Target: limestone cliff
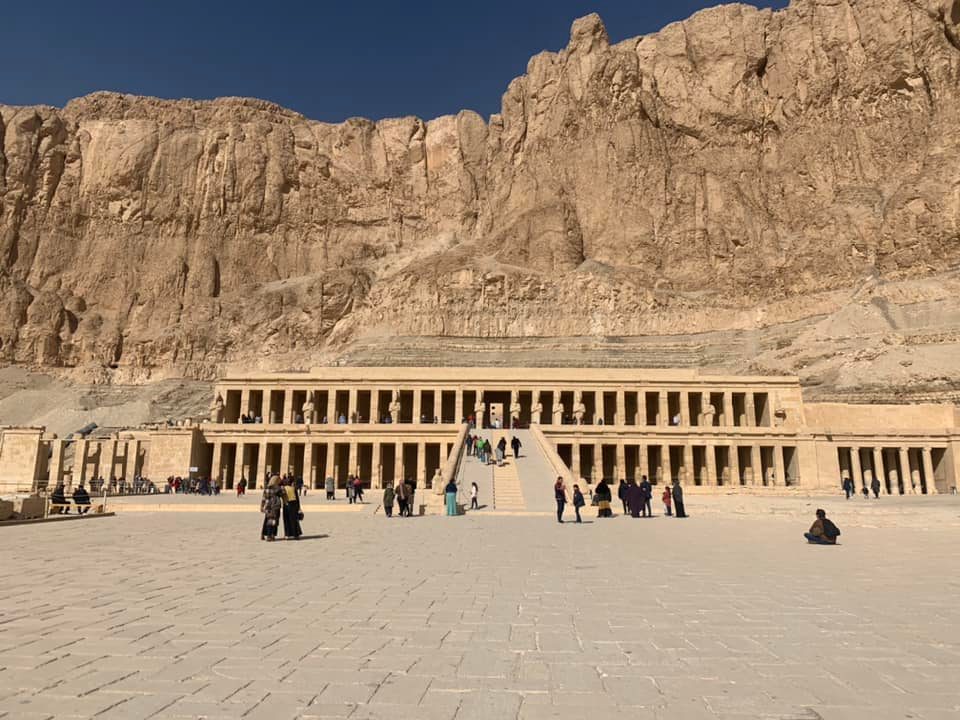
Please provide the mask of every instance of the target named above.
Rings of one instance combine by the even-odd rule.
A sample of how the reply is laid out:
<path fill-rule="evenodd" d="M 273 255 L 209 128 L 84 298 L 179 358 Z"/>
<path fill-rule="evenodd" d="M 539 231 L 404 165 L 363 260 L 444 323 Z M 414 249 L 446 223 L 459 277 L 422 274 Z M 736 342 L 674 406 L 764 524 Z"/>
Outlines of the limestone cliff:
<path fill-rule="evenodd" d="M 522 337 L 720 335 L 793 327 L 773 348 L 737 346 L 731 362 L 756 371 L 813 373 L 830 386 L 856 354 L 872 347 L 852 383 L 959 384 L 960 367 L 936 354 L 957 349 L 960 223 L 960 0 L 797 0 L 780 13 L 734 4 L 708 9 L 656 33 L 611 45 L 598 16 L 577 19 L 565 50 L 536 55 L 504 94 L 501 112 L 486 121 L 472 112 L 425 121 L 415 118 L 323 124 L 258 100 L 172 101 L 105 93 L 77 99 L 64 107 L 0 107 L 0 357 L 9 362 L 70 369 L 78 377 L 126 382 L 173 376 L 211 377 L 233 363 L 279 369 L 322 364 L 360 342 L 394 336 L 509 338 Z M 920 345 L 932 349 L 908 361 L 895 354 Z M 881 370 L 889 349 L 893 370 Z"/>

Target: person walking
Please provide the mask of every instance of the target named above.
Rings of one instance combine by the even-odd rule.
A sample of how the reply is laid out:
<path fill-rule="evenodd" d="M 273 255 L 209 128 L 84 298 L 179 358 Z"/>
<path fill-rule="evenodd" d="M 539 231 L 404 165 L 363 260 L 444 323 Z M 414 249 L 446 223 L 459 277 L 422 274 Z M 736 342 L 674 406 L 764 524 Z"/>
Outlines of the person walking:
<path fill-rule="evenodd" d="M 288 477 L 281 482 L 280 488 L 281 492 L 282 509 L 284 532 L 284 538 L 288 540 L 298 540 L 302 534 L 300 522 L 301 516 L 299 496 L 297 492 L 296 487 L 291 478 Z"/>
<path fill-rule="evenodd" d="M 475 439 L 473 435 L 468 433 L 465 440 L 465 445 L 466 453 L 468 457 L 472 454 L 473 447 Z"/>
<path fill-rule="evenodd" d="M 383 494 L 383 506 L 385 515 L 389 518 L 392 517 L 395 494 L 392 484 L 388 484 L 385 488 Z"/>
<path fill-rule="evenodd" d="M 408 493 L 408 485 L 403 481 L 399 481 L 396 490 L 396 498 L 398 506 L 398 515 L 402 517 L 406 516 Z"/>
<path fill-rule="evenodd" d="M 670 488 L 665 486 L 662 496 L 662 501 L 664 505 L 665 511 L 665 516 L 672 516 L 671 503 L 672 497 Z"/>
<path fill-rule="evenodd" d="M 575 511 L 576 518 L 575 523 L 582 523 L 580 508 L 585 507 L 585 500 L 578 484 L 573 484 L 573 504 Z"/>
<path fill-rule="evenodd" d="M 561 476 L 558 476 L 555 483 L 554 489 L 557 508 L 557 520 L 559 523 L 563 523 L 563 516 L 565 505 L 567 501 L 567 493 L 565 485 Z"/>
<path fill-rule="evenodd" d="M 415 500 L 416 486 L 415 482 L 408 480 L 408 493 L 407 516 L 411 517 L 413 514 L 415 506 Z"/>
<path fill-rule="evenodd" d="M 496 446 L 496 458 L 498 466 L 502 466 L 505 458 L 505 454 L 507 445 L 506 437 L 501 437 Z"/>
<path fill-rule="evenodd" d="M 675 516 L 678 518 L 686 518 L 682 488 L 678 479 L 673 481 L 672 490 L 672 497 L 675 510 Z"/>
<path fill-rule="evenodd" d="M 639 488 L 643 505 L 641 514 L 645 517 L 652 517 L 652 487 L 648 480 L 646 475 L 643 474 Z"/>
<path fill-rule="evenodd" d="M 354 504 L 355 500 L 354 489 L 354 484 L 352 475 L 348 475 L 345 488 L 346 496 L 349 504 Z"/>
<path fill-rule="evenodd" d="M 598 518 L 612 518 L 613 515 L 611 507 L 612 493 L 610 488 L 605 479 L 601 479 L 596 488 L 594 493 L 597 498 L 598 508 Z"/>
<path fill-rule="evenodd" d="M 852 480 L 848 477 L 844 477 L 843 480 L 842 487 L 845 493 L 845 497 L 848 501 L 852 495 L 855 491 L 854 485 Z"/>
<path fill-rule="evenodd" d="M 635 483 L 634 479 L 630 479 L 626 484 L 626 488 L 624 492 L 626 501 L 624 502 L 625 514 L 627 510 L 632 518 L 639 518 L 641 510 L 644 508 L 644 500 L 641 486 Z"/>
<path fill-rule="evenodd" d="M 871 489 L 874 495 L 875 499 L 879 499 L 879 495 L 881 487 L 881 483 L 875 474 L 871 482 Z"/>
<path fill-rule="evenodd" d="M 628 487 L 626 481 L 621 478 L 617 490 L 618 498 L 621 502 L 624 516 L 628 513 Z"/>
<path fill-rule="evenodd" d="M 446 511 L 447 516 L 457 516 L 457 505 L 456 501 L 457 497 L 457 485 L 452 478 L 445 487 Z"/>
<path fill-rule="evenodd" d="M 279 491 L 279 484 L 280 480 L 278 475 L 273 475 L 265 487 L 261 501 L 261 511 L 264 516 L 261 533 L 261 540 L 275 541 L 282 507 L 282 502 Z"/>
<path fill-rule="evenodd" d="M 478 490 L 479 492 L 478 484 L 474 481 L 471 485 L 471 510 L 475 510 L 479 509 L 478 500 Z"/>
<path fill-rule="evenodd" d="M 363 486 L 361 478 L 357 475 L 354 479 L 354 497 L 356 503 L 363 503 Z"/>
<path fill-rule="evenodd" d="M 325 479 L 325 491 L 327 500 L 335 500 L 335 482 L 333 476 L 327 476 Z"/>
<path fill-rule="evenodd" d="M 511 445 L 513 453 L 515 459 L 519 458 L 519 454 L 522 444 L 518 437 L 514 435 L 511 440 Z"/>
<path fill-rule="evenodd" d="M 246 488 L 247 484 L 246 478 L 242 477 L 237 486 L 236 490 L 238 498 L 245 495 Z"/>

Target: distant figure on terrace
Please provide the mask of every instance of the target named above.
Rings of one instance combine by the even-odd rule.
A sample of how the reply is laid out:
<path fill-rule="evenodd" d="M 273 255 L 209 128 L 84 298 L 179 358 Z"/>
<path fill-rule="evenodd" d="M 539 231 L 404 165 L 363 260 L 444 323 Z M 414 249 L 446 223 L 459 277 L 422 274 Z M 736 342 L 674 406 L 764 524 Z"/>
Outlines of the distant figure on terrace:
<path fill-rule="evenodd" d="M 816 509 L 816 519 L 810 529 L 804 536 L 810 544 L 831 545 L 835 545 L 837 537 L 839 537 L 841 533 L 838 527 L 830 520 L 826 516 L 824 509 Z"/>
<path fill-rule="evenodd" d="M 511 440 L 511 445 L 513 452 L 514 458 L 519 458 L 519 454 L 522 444 L 520 440 L 514 435 Z"/>
<path fill-rule="evenodd" d="M 845 493 L 845 497 L 849 500 L 852 494 L 855 494 L 855 487 L 852 479 L 848 477 L 843 477 L 842 487 Z"/>
<path fill-rule="evenodd" d="M 871 483 L 871 488 L 876 500 L 879 499 L 880 490 L 881 488 L 881 484 L 878 478 L 874 476 Z"/>

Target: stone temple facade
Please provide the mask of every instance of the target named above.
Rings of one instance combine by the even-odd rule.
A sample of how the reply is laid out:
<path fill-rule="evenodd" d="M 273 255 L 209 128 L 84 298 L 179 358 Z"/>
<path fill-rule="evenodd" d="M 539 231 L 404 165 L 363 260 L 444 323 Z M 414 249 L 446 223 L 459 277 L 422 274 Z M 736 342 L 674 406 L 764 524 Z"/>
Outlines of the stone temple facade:
<path fill-rule="evenodd" d="M 217 479 L 228 490 L 244 477 L 251 489 L 261 486 L 268 473 L 293 473 L 315 488 L 331 475 L 341 487 L 349 474 L 358 474 L 367 486 L 376 488 L 405 477 L 426 488 L 456 475 L 464 438 L 472 418 L 480 428 L 519 428 L 547 464 L 543 482 L 549 484 L 554 473 L 590 482 L 647 476 L 657 484 L 676 479 L 693 491 L 798 489 L 813 492 L 837 492 L 844 477 L 853 477 L 858 489 L 878 475 L 884 495 L 951 493 L 956 488 L 960 432 L 957 407 L 945 404 L 883 405 L 805 403 L 797 377 L 706 376 L 692 370 L 329 367 L 305 372 L 230 375 L 216 384 L 208 418 L 171 427 L 160 426 L 115 433 L 109 437 L 66 440 L 50 436 L 41 428 L 3 428 L 0 452 L 0 492 L 25 492 L 62 480 L 70 485 L 98 477 L 131 479 L 142 474 L 159 485 L 169 476 L 199 475 Z"/>

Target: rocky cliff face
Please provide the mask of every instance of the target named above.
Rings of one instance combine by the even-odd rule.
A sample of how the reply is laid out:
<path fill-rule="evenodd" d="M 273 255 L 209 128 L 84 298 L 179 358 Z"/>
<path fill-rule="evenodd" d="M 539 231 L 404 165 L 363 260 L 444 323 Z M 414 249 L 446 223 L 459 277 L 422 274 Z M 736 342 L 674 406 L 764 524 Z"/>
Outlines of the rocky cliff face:
<path fill-rule="evenodd" d="M 486 121 L 470 111 L 425 122 L 416 118 L 324 124 L 257 100 L 169 101 L 99 92 L 56 108 L 0 106 L 0 354 L 5 361 L 63 368 L 88 379 L 129 381 L 181 375 L 210 378 L 232 363 L 279 369 L 320 364 L 360 341 L 391 336 L 480 337 L 624 336 L 751 332 L 798 321 L 800 329 L 772 354 L 733 353 L 752 370 L 802 373 L 847 345 L 905 348 L 918 333 L 938 352 L 958 341 L 960 313 L 955 305 L 960 232 L 960 0 L 797 0 L 779 13 L 736 4 L 709 9 L 651 35 L 611 45 L 598 16 L 577 20 L 564 51 L 538 54 L 506 90 L 501 112 Z M 920 359 L 891 383 L 958 382 L 960 369 Z"/>

